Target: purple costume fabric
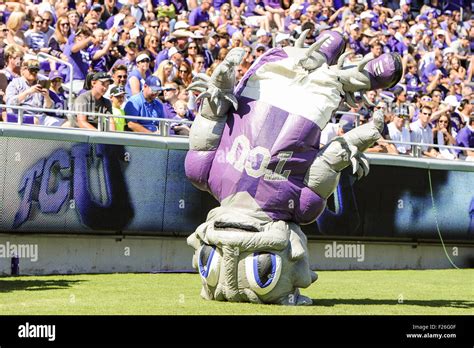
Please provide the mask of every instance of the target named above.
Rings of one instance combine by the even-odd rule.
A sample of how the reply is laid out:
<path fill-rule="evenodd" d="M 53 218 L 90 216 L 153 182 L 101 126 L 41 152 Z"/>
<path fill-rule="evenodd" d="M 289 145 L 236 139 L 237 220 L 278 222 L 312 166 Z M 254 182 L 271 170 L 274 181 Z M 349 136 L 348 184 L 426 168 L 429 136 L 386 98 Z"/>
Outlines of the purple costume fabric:
<path fill-rule="evenodd" d="M 249 70 L 235 90 L 239 106 L 238 110 L 228 115 L 220 143 L 216 151 L 189 151 L 186 158 L 185 167 L 187 176 L 198 188 L 207 190 L 220 202 L 239 192 L 247 192 L 271 219 L 293 221 L 297 223 L 310 223 L 321 213 L 325 206 L 325 200 L 322 199 L 304 184 L 304 178 L 318 152 L 321 129 L 313 122 L 296 114 L 292 114 L 259 100 L 254 100 L 239 95 L 245 87 L 245 83 L 260 67 L 269 62 L 286 58 L 285 51 L 274 49 L 264 56 Z M 265 174 L 269 172 L 280 174 L 286 173 L 286 179 L 272 180 Z M 253 174 L 249 174 L 248 168 L 241 168 L 235 163 L 240 161 L 250 167 Z M 231 152 L 235 158 L 234 162 L 228 158 Z M 283 159 L 281 154 L 286 154 L 287 158 Z M 263 174 L 256 176 L 255 171 Z"/>

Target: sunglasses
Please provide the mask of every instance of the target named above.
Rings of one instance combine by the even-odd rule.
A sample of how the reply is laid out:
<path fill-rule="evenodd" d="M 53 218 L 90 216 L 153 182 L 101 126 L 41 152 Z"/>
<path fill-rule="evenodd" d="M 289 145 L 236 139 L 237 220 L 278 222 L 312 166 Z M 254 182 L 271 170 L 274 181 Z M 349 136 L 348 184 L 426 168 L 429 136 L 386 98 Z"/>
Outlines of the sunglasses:
<path fill-rule="evenodd" d="M 117 75 L 117 78 L 120 79 L 127 79 L 128 76 L 126 75 Z"/>
<path fill-rule="evenodd" d="M 39 68 L 28 68 L 28 71 L 32 74 L 37 74 L 39 72 Z"/>
<path fill-rule="evenodd" d="M 1 30 L 4 32 L 8 32 L 10 30 L 6 28 Z"/>
<path fill-rule="evenodd" d="M 158 26 L 149 26 L 154 29 L 158 28 Z"/>
<path fill-rule="evenodd" d="M 189 46 L 188 49 L 195 49 L 198 47 L 194 46 Z"/>
<path fill-rule="evenodd" d="M 443 123 L 448 124 L 448 120 L 439 120 L 438 123 Z"/>
<path fill-rule="evenodd" d="M 187 73 L 187 70 L 179 70 L 180 73 Z"/>
<path fill-rule="evenodd" d="M 150 61 L 150 59 L 144 59 L 139 62 L 144 62 L 149 63 Z"/>
<path fill-rule="evenodd" d="M 42 21 L 36 20 L 33 22 L 37 24 L 41 24 L 45 21 L 40 20 Z"/>

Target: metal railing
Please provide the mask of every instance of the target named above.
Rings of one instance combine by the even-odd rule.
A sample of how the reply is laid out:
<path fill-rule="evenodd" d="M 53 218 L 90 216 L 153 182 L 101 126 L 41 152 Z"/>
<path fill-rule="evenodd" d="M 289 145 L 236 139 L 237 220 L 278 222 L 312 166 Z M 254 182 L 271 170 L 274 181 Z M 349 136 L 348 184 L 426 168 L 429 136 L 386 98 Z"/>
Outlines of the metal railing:
<path fill-rule="evenodd" d="M 67 66 L 69 70 L 69 75 L 70 79 L 69 84 L 68 105 L 68 109 L 73 109 L 73 79 L 74 81 L 73 74 L 73 68 L 72 64 L 66 61 L 60 59 L 51 55 L 47 54 L 43 52 L 39 52 L 37 55 L 38 59 L 42 57 L 47 59 L 49 60 L 53 60 L 59 63 L 63 64 Z"/>
<path fill-rule="evenodd" d="M 156 118 L 136 116 L 104 114 L 93 112 L 87 112 L 72 110 L 41 108 L 35 108 L 20 106 L 0 104 L 0 108 L 17 110 L 18 120 L 16 123 L 19 125 L 30 126 L 24 122 L 25 111 L 28 112 L 28 116 L 36 117 L 47 116 L 52 113 L 56 114 L 71 115 L 74 117 L 81 115 L 98 117 L 98 131 L 103 132 L 110 132 L 110 118 L 116 118 L 132 120 L 157 121 L 158 135 L 163 136 L 172 136 L 183 137 L 180 135 L 176 135 L 170 134 L 171 125 L 178 123 L 189 125 L 193 122 L 185 119 L 180 120 L 170 119 Z M 76 130 L 83 128 L 69 127 L 55 127 L 40 125 L 35 125 L 35 126 Z"/>
<path fill-rule="evenodd" d="M 185 119 L 180 120 L 134 116 L 123 115 L 101 114 L 93 112 L 84 112 L 80 111 L 42 108 L 33 108 L 21 106 L 16 106 L 0 104 L 0 108 L 13 109 L 18 110 L 18 119 L 17 124 L 28 126 L 24 124 L 24 111 L 40 113 L 34 117 L 38 117 L 48 113 L 59 113 L 67 115 L 73 115 L 73 117 L 79 115 L 94 116 L 98 117 L 98 132 L 110 132 L 110 118 L 121 118 L 129 120 L 135 120 L 158 121 L 158 131 L 152 135 L 166 136 L 185 137 L 185 136 L 170 134 L 171 124 L 179 123 L 191 126 L 193 122 Z M 421 147 L 427 147 L 444 148 L 448 149 L 466 151 L 474 151 L 474 148 L 468 148 L 450 145 L 431 144 L 388 140 L 383 139 L 383 141 L 387 143 L 407 145 L 411 146 L 412 149 L 411 154 L 412 157 L 422 157 Z M 337 111 L 336 114 L 348 114 L 356 116 L 356 123 L 360 123 L 359 117 L 362 116 L 358 113 Z M 53 127 L 49 126 L 35 125 L 39 127 L 54 128 L 58 128 L 72 130 L 83 130 L 82 128 L 64 127 Z M 149 135 L 144 133 L 139 133 L 143 135 Z M 122 132 L 113 132 L 118 134 Z"/>

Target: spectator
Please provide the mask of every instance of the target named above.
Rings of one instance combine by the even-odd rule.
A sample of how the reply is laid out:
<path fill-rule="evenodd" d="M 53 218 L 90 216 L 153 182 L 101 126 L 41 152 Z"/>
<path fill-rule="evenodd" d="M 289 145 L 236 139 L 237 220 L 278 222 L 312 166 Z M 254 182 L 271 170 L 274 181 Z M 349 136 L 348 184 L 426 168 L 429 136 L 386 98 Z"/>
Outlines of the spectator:
<path fill-rule="evenodd" d="M 174 109 L 176 116 L 173 118 L 177 120 L 189 119 L 189 111 L 186 102 L 185 102 L 181 100 L 177 100 L 174 104 Z M 172 132 L 173 132 L 178 135 L 189 135 L 190 129 L 189 124 L 178 123 L 176 124 L 172 124 L 171 128 Z"/>
<path fill-rule="evenodd" d="M 187 87 L 191 84 L 193 76 L 192 73 L 191 67 L 187 62 L 183 61 L 179 67 L 178 74 L 178 76 L 180 83 Z"/>
<path fill-rule="evenodd" d="M 52 71 L 49 75 L 50 86 L 49 89 L 49 95 L 52 101 L 52 108 L 56 110 L 67 110 L 68 106 L 67 101 L 64 90 L 62 87 L 63 78 L 61 74 L 57 71 Z M 71 126 L 69 121 L 67 121 L 67 115 L 60 113 L 50 113 L 45 118 L 44 125 L 50 126 L 63 127 L 69 127 Z"/>
<path fill-rule="evenodd" d="M 47 35 L 42 31 L 42 27 L 44 22 L 43 18 L 38 15 L 34 17 L 32 22 L 32 26 L 30 30 L 26 31 L 24 35 L 26 44 L 30 49 L 32 53 L 46 52 L 50 50 L 46 48 L 47 44 Z"/>
<path fill-rule="evenodd" d="M 133 41 L 129 40 L 125 43 L 124 47 L 126 55 L 123 58 L 116 60 L 112 68 L 117 65 L 126 65 L 129 73 L 134 69 L 136 68 L 135 60 L 137 56 L 138 52 L 138 45 Z"/>
<path fill-rule="evenodd" d="M 127 67 L 124 65 L 116 65 L 112 70 L 112 75 L 113 83 L 110 85 L 108 90 L 104 96 L 105 98 L 109 98 L 111 89 L 115 87 L 119 87 L 120 86 L 125 88 L 126 82 L 127 84 L 128 76 Z M 127 98 L 131 96 L 127 95 L 126 95 Z"/>
<path fill-rule="evenodd" d="M 403 144 L 404 143 L 410 142 L 410 133 L 409 128 L 405 127 L 405 123 L 407 126 L 409 121 L 407 117 L 404 117 L 398 113 L 395 113 L 393 121 L 388 124 L 388 128 L 390 139 L 397 142 L 404 142 L 402 143 L 395 143 L 395 147 L 398 153 L 406 155 L 410 154 L 411 145 Z"/>
<path fill-rule="evenodd" d="M 474 116 L 470 115 L 469 123 L 457 134 L 456 140 L 458 146 L 468 148 L 474 148 Z M 469 150 L 467 149 L 462 151 L 461 157 L 467 161 L 474 161 L 474 150 Z"/>
<path fill-rule="evenodd" d="M 8 31 L 6 40 L 8 44 L 15 44 L 20 46 L 26 53 L 27 47 L 25 43 L 25 38 L 23 33 L 22 28 L 25 22 L 26 17 L 26 13 L 20 11 L 16 11 L 11 13 L 6 23 Z"/>
<path fill-rule="evenodd" d="M 164 84 L 163 88 L 164 104 L 163 102 L 164 116 L 165 118 L 172 119 L 176 117 L 177 115 L 174 109 L 174 105 L 178 99 L 179 90 L 178 89 L 178 85 L 174 82 L 168 82 Z"/>
<path fill-rule="evenodd" d="M 165 60 L 160 63 L 160 64 L 157 70 L 153 75 L 159 78 L 162 85 L 163 85 L 167 82 L 172 80 L 173 72 L 173 64 L 169 60 Z"/>
<path fill-rule="evenodd" d="M 68 38 L 71 33 L 69 20 L 67 16 L 62 16 L 57 19 L 56 28 L 53 34 L 50 38 L 48 42 L 48 47 L 51 49 L 48 53 L 67 62 L 68 58 L 63 52 L 67 43 Z"/>
<path fill-rule="evenodd" d="M 21 67 L 24 55 L 23 51 L 20 46 L 14 44 L 12 45 L 6 46 L 4 53 L 4 57 L 6 65 L 4 69 L 0 71 L 0 90 L 5 91 L 9 83 L 15 78 L 20 77 L 21 71 Z"/>
<path fill-rule="evenodd" d="M 113 87 L 110 93 L 110 97 L 112 105 L 112 114 L 115 116 L 125 116 L 125 112 L 122 106 L 124 105 L 126 93 L 124 87 L 119 85 L 120 86 Z M 115 126 L 115 130 L 122 132 L 125 130 L 126 122 L 125 118 L 115 117 L 114 116 L 113 121 Z"/>
<path fill-rule="evenodd" d="M 103 29 L 97 28 L 93 30 L 93 36 L 92 45 L 89 46 L 87 50 L 89 55 L 90 62 L 90 69 L 96 72 L 106 72 L 106 56 L 110 49 L 113 43 L 112 38 L 116 32 L 116 28 L 111 28 L 109 35 L 105 38 L 105 33 Z"/>
<path fill-rule="evenodd" d="M 48 93 L 48 89 L 43 87 L 39 82 L 38 77 L 38 73 L 40 69 L 38 60 L 31 59 L 23 62 L 21 66 L 21 76 L 13 79 L 8 85 L 5 96 L 6 104 L 14 106 L 27 106 L 33 108 L 52 108 L 52 101 Z M 35 116 L 34 124 L 43 124 L 44 118 L 42 114 L 41 115 L 36 111 L 25 110 L 24 115 Z M 15 114 L 17 113 L 7 109 L 7 113 Z"/>
<path fill-rule="evenodd" d="M 192 10 L 189 16 L 189 20 L 190 30 L 193 31 L 199 29 L 199 24 L 202 22 L 207 22 L 210 20 L 209 11 L 211 7 L 211 1 L 209 0 L 203 0 L 200 6 Z"/>
<path fill-rule="evenodd" d="M 126 94 L 132 96 L 138 94 L 142 90 L 143 84 L 147 77 L 151 75 L 151 72 L 149 68 L 151 59 L 146 53 L 142 52 L 137 56 L 136 61 L 137 66 L 130 74 L 126 85 L 125 86 Z"/>
<path fill-rule="evenodd" d="M 443 145 L 456 145 L 455 134 L 454 135 L 449 115 L 442 114 L 439 118 L 436 123 L 436 125 L 433 129 L 434 144 Z M 456 151 L 451 149 L 441 147 L 437 149 L 440 154 L 439 158 L 450 159 L 456 159 L 457 157 Z"/>
<path fill-rule="evenodd" d="M 103 118 L 103 119 L 96 115 L 89 115 L 81 114 L 81 112 L 88 112 L 100 114 L 112 114 L 112 106 L 111 101 L 103 97 L 113 79 L 107 73 L 101 72 L 96 72 L 92 78 L 92 89 L 82 94 L 76 98 L 74 105 L 74 109 L 77 113 L 77 123 L 74 118 L 70 118 L 71 125 L 90 130 L 98 130 L 99 125 L 99 121 L 105 123 L 107 119 Z M 115 130 L 115 126 L 112 121 L 110 124 L 110 130 Z"/>
<path fill-rule="evenodd" d="M 165 117 L 162 103 L 157 98 L 162 89 L 160 79 L 155 76 L 149 76 L 146 80 L 142 90 L 140 93 L 133 96 L 129 99 L 125 105 L 124 111 L 127 116 L 137 116 L 151 118 L 163 118 Z M 159 122 L 155 120 L 129 119 L 128 118 L 127 123 L 128 128 L 134 132 L 149 133 L 156 133 L 159 128 Z"/>
<path fill-rule="evenodd" d="M 411 134 L 411 141 L 416 143 L 425 144 L 433 144 L 433 132 L 431 127 L 430 122 L 432 111 L 431 107 L 425 105 L 423 106 L 419 115 L 418 120 L 410 124 Z M 439 154 L 433 147 L 424 145 L 426 146 L 421 146 L 421 151 L 424 156 L 436 158 Z"/>
<path fill-rule="evenodd" d="M 73 76 L 69 76 L 69 79 L 73 79 L 74 83 L 73 91 L 77 91 L 84 83 L 91 62 L 88 50 L 92 43 L 93 39 L 91 30 L 88 27 L 84 26 L 79 28 L 76 32 L 72 43 L 66 43 L 64 50 L 64 54 L 69 57 L 69 61 L 73 66 Z"/>

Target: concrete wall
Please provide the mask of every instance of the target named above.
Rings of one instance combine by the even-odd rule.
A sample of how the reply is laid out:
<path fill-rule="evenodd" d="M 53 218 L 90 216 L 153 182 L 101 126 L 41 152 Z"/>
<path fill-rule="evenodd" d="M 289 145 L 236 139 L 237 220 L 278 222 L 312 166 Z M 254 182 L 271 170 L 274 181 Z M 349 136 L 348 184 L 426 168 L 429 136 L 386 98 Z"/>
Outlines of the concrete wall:
<path fill-rule="evenodd" d="M 0 246 L 25 244 L 36 245 L 38 253 L 36 263 L 27 258 L 20 258 L 20 274 L 27 275 L 133 272 L 186 272 L 193 271 L 191 265 L 192 249 L 186 245 L 185 238 L 159 237 L 127 237 L 123 239 L 117 239 L 111 236 L 92 236 L 76 235 L 72 236 L 56 235 L 20 235 L 0 234 Z M 377 269 L 419 269 L 452 268 L 441 245 L 426 245 L 346 242 L 355 246 L 347 248 L 343 241 L 317 241 L 311 240 L 309 244 L 310 261 L 313 269 L 318 270 Z M 447 245 L 447 249 L 452 260 L 459 267 L 473 267 L 474 246 Z M 11 258 L 0 256 L 0 275 L 10 275 Z"/>

